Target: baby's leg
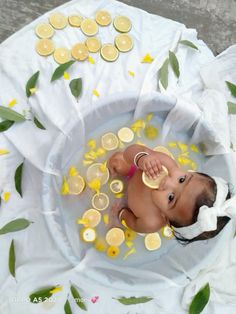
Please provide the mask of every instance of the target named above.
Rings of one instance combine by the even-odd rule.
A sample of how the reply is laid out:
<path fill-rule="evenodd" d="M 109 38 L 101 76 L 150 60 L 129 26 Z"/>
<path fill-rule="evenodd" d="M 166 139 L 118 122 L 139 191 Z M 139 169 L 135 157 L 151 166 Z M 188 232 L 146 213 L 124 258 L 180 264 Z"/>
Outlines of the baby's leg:
<path fill-rule="evenodd" d="M 131 164 L 127 163 L 123 156 L 123 152 L 116 152 L 109 158 L 108 163 L 108 168 L 110 171 L 111 175 L 120 174 L 118 175 L 126 176 L 128 175 L 130 170 Z"/>

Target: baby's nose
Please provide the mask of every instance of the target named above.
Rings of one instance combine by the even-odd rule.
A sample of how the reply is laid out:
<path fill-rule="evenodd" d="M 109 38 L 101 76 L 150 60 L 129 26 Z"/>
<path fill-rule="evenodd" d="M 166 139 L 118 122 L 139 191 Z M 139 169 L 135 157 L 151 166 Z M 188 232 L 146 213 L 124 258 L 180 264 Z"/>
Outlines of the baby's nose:
<path fill-rule="evenodd" d="M 175 188 L 174 187 L 173 181 L 170 176 L 165 176 L 162 180 L 159 187 L 159 190 L 171 189 Z"/>

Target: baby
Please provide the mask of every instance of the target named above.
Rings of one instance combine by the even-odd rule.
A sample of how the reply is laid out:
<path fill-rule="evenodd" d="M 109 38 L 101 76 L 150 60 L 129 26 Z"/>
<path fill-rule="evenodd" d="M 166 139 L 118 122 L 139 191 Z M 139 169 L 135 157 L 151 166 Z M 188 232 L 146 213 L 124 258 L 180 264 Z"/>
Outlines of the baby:
<path fill-rule="evenodd" d="M 216 235 L 230 219 L 226 214 L 221 217 L 217 217 L 217 223 L 216 230 L 204 231 L 196 236 L 196 231 L 188 237 L 183 236 L 180 231 L 178 236 L 178 230 L 187 229 L 182 227 L 193 225 L 197 220 L 200 208 L 206 206 L 211 208 L 216 200 L 217 186 L 215 180 L 206 174 L 181 170 L 175 161 L 166 154 L 154 151 L 144 146 L 134 144 L 128 147 L 122 152 L 117 152 L 112 155 L 108 161 L 108 165 L 111 175 L 117 175 L 128 176 L 127 193 L 127 203 L 122 208 L 117 204 L 113 205 L 112 210 L 113 214 L 119 222 L 123 219 L 128 227 L 137 232 L 144 233 L 156 232 L 165 225 L 172 225 L 176 230 L 175 234 L 177 238 L 182 241 L 192 242 L 193 241 L 207 239 Z M 162 165 L 168 169 L 168 175 L 162 179 L 158 189 L 152 189 L 146 186 L 141 179 L 143 170 L 149 178 L 155 179 L 159 174 L 162 169 Z M 230 197 L 227 185 L 227 195 L 224 195 L 224 200 Z"/>

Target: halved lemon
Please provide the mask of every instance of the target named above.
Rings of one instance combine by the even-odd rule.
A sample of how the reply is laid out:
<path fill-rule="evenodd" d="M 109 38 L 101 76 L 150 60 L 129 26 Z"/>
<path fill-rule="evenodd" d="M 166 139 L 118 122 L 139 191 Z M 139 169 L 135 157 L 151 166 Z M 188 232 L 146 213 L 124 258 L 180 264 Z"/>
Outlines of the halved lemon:
<path fill-rule="evenodd" d="M 110 184 L 110 190 L 115 194 L 121 193 L 123 191 L 124 187 L 124 185 L 122 181 L 118 179 L 114 179 L 116 180 L 112 180 Z"/>
<path fill-rule="evenodd" d="M 35 32 L 38 37 L 43 38 L 51 38 L 54 34 L 54 30 L 52 26 L 50 24 L 46 23 L 41 23 L 43 24 L 38 24 L 35 29 Z"/>
<path fill-rule="evenodd" d="M 145 172 L 142 173 L 142 180 L 145 185 L 152 189 L 158 189 L 162 180 L 164 180 L 162 179 L 168 175 L 168 170 L 163 166 L 162 165 L 163 170 L 160 172 L 159 176 L 155 179 L 151 179 L 147 176 Z"/>
<path fill-rule="evenodd" d="M 101 49 L 100 52 L 102 58 L 106 61 L 111 62 L 115 61 L 118 57 L 119 56 L 119 52 L 117 48 L 114 45 L 110 44 L 104 44 Z"/>
<path fill-rule="evenodd" d="M 119 51 L 122 52 L 126 52 L 130 51 L 133 47 L 133 41 L 130 35 L 126 34 L 120 34 L 115 37 L 115 44 Z"/>
<path fill-rule="evenodd" d="M 119 144 L 119 140 L 115 134 L 110 132 L 105 134 L 101 137 L 101 144 L 104 149 L 108 151 L 114 150 L 117 149 L 117 148 Z"/>
<path fill-rule="evenodd" d="M 101 44 L 99 40 L 95 37 L 89 37 L 91 38 L 87 38 L 85 42 L 85 43 L 88 48 L 89 52 L 96 53 L 94 52 L 98 52 L 101 47 Z"/>
<path fill-rule="evenodd" d="M 118 132 L 118 135 L 119 139 L 123 142 L 128 143 L 132 142 L 134 138 L 134 133 L 131 129 L 127 127 L 125 127 L 121 128 Z"/>
<path fill-rule="evenodd" d="M 72 48 L 71 53 L 74 59 L 75 59 L 79 61 L 83 61 L 87 59 L 89 55 L 89 52 L 87 46 L 83 43 L 79 43 L 75 44 Z"/>
<path fill-rule="evenodd" d="M 66 27 L 68 23 L 67 20 L 66 16 L 64 14 L 57 12 L 52 14 L 51 14 L 49 18 L 49 21 L 52 26 L 56 29 L 62 29 Z"/>
<path fill-rule="evenodd" d="M 158 146 L 152 149 L 155 151 L 160 152 L 166 154 L 173 159 L 174 159 L 174 156 L 173 155 L 166 147 L 162 146 Z"/>
<path fill-rule="evenodd" d="M 146 137 L 147 138 L 151 140 L 155 139 L 158 135 L 158 130 L 155 126 L 151 125 L 147 125 L 144 129 L 144 134 Z"/>
<path fill-rule="evenodd" d="M 156 233 L 151 233 L 146 235 L 144 241 L 145 246 L 147 250 L 151 251 L 159 249 L 161 245 L 161 239 L 158 232 L 154 232 Z"/>
<path fill-rule="evenodd" d="M 68 17 L 68 21 L 71 26 L 76 27 L 80 27 L 83 20 L 83 18 L 81 16 L 77 15 L 71 15 Z"/>
<path fill-rule="evenodd" d="M 63 48 L 57 48 L 54 52 L 53 56 L 55 60 L 58 64 L 62 64 L 67 62 L 70 61 L 71 57 L 71 53 L 69 49 L 65 48 L 61 47 Z"/>
<path fill-rule="evenodd" d="M 69 190 L 69 194 L 76 195 L 78 195 L 82 193 L 85 187 L 85 182 L 82 176 L 78 175 L 76 176 L 69 177 L 67 181 Z"/>
<path fill-rule="evenodd" d="M 92 205 L 95 209 L 100 210 L 101 210 L 101 211 L 106 209 L 109 205 L 109 198 L 107 194 L 103 193 L 99 193 L 98 195 L 98 193 L 94 195 L 92 199 Z"/>
<path fill-rule="evenodd" d="M 94 36 L 98 31 L 98 26 L 96 22 L 94 20 L 90 19 L 84 19 L 81 23 L 81 29 L 84 34 L 88 36 Z"/>
<path fill-rule="evenodd" d="M 124 231 L 122 229 L 115 227 L 113 228 L 111 228 L 106 234 L 106 239 L 107 243 L 111 246 L 119 246 L 124 242 L 125 238 Z"/>
<path fill-rule="evenodd" d="M 122 33 L 124 33 L 129 32 L 132 26 L 131 22 L 129 18 L 125 16 L 117 16 L 114 20 L 113 24 L 116 30 Z"/>
<path fill-rule="evenodd" d="M 100 10 L 102 11 L 97 11 L 96 14 L 95 19 L 98 24 L 102 26 L 106 26 L 110 24 L 112 19 L 111 20 L 111 16 L 110 13 L 104 10 Z"/>
<path fill-rule="evenodd" d="M 105 168 L 104 168 L 102 163 L 95 163 L 91 165 L 90 165 L 87 170 L 86 177 L 87 177 L 87 181 L 90 182 L 95 179 L 99 179 L 101 184 L 102 185 L 106 184 L 109 178 L 109 171 L 107 167 Z"/>
<path fill-rule="evenodd" d="M 90 243 L 95 241 L 96 237 L 96 230 L 94 228 L 88 227 L 84 227 L 86 228 L 82 228 L 80 232 L 80 236 L 83 241 L 87 243 Z"/>
<path fill-rule="evenodd" d="M 95 227 L 100 223 L 101 219 L 101 213 L 95 209 L 90 209 L 85 211 L 82 217 L 82 219 L 88 219 L 88 224 L 86 224 L 86 226 L 91 227 Z"/>
<path fill-rule="evenodd" d="M 54 44 L 52 40 L 48 39 L 44 38 L 46 39 L 41 39 L 37 41 L 36 46 L 36 50 L 38 54 L 42 56 L 46 56 L 51 55 L 54 51 L 55 49 Z"/>
<path fill-rule="evenodd" d="M 168 239 L 172 239 L 174 236 L 174 232 L 173 230 L 170 226 L 166 225 L 168 226 L 164 226 L 161 230 L 163 237 L 167 238 Z"/>

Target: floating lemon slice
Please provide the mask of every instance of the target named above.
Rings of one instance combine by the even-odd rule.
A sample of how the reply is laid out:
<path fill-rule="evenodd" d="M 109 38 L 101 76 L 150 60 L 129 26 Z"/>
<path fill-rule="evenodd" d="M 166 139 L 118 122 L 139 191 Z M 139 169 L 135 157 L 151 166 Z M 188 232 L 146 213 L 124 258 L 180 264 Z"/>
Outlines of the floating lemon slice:
<path fill-rule="evenodd" d="M 122 181 L 118 179 L 114 179 L 116 180 L 112 180 L 111 184 L 110 182 L 110 187 L 111 191 L 115 194 L 121 193 L 123 190 L 124 189 L 124 185 Z"/>
<path fill-rule="evenodd" d="M 152 179 L 148 178 L 148 177 L 144 171 L 142 174 L 142 180 L 145 185 L 152 189 L 158 189 L 162 180 L 164 180 L 162 179 L 168 175 L 168 171 L 163 165 L 163 170 L 161 171 L 159 175 L 156 179 Z"/>
<path fill-rule="evenodd" d="M 79 61 L 83 61 L 88 58 L 89 54 L 89 52 L 87 46 L 83 43 L 79 43 L 75 44 L 72 48 L 71 53 L 74 59 L 75 59 Z"/>
<path fill-rule="evenodd" d="M 44 38 L 46 39 L 41 39 L 37 41 L 36 45 L 36 49 L 37 53 L 41 55 L 42 56 L 46 56 L 51 55 L 54 51 L 54 44 L 52 40 L 48 39 Z"/>
<path fill-rule="evenodd" d="M 118 256 L 120 251 L 119 247 L 115 246 L 110 246 L 107 250 L 107 256 L 111 258 L 114 258 Z"/>
<path fill-rule="evenodd" d="M 98 52 L 101 47 L 101 44 L 99 40 L 95 37 L 89 37 L 91 38 L 87 38 L 85 42 L 85 43 L 88 48 L 89 52 L 96 53 L 94 52 Z"/>
<path fill-rule="evenodd" d="M 64 14 L 60 13 L 56 12 L 58 13 L 52 13 L 54 14 L 50 15 L 49 20 L 50 24 L 56 29 L 62 29 L 66 27 L 68 23 L 67 20 L 66 16 Z"/>
<path fill-rule="evenodd" d="M 108 151 L 114 150 L 118 147 L 119 143 L 119 139 L 117 137 L 114 133 L 109 132 L 109 133 L 104 134 L 101 138 L 101 144 L 104 149 Z"/>
<path fill-rule="evenodd" d="M 152 149 L 155 150 L 153 151 L 160 152 L 166 154 L 173 159 L 174 159 L 174 157 L 173 155 L 166 147 L 162 146 L 158 146 Z"/>
<path fill-rule="evenodd" d="M 83 241 L 87 243 L 94 242 L 96 238 L 96 232 L 94 228 L 86 227 L 84 228 L 82 228 L 80 232 L 80 236 Z"/>
<path fill-rule="evenodd" d="M 85 225 L 88 227 L 92 227 L 92 228 L 97 226 L 100 223 L 101 219 L 101 213 L 99 212 L 95 209 L 90 209 L 85 211 L 82 217 L 82 219 L 88 219 L 88 224 Z"/>
<path fill-rule="evenodd" d="M 82 176 L 79 175 L 75 176 L 69 177 L 67 181 L 69 189 L 69 194 L 77 195 L 81 194 L 85 187 L 85 182 Z"/>
<path fill-rule="evenodd" d="M 151 233 L 145 236 L 144 242 L 146 249 L 151 251 L 159 249 L 161 245 L 161 239 L 158 233 L 159 232 L 154 232 L 156 233 Z"/>
<path fill-rule="evenodd" d="M 69 49 L 65 48 L 61 47 L 63 48 L 57 48 L 54 52 L 53 56 L 55 60 L 58 64 L 62 64 L 67 62 L 70 61 L 71 57 L 71 53 Z"/>
<path fill-rule="evenodd" d="M 88 36 L 94 36 L 98 31 L 98 26 L 96 22 L 94 20 L 90 19 L 84 19 L 81 23 L 81 29 L 84 34 Z"/>
<path fill-rule="evenodd" d="M 113 24 L 116 30 L 122 33 L 124 33 L 129 32 L 132 26 L 131 22 L 129 18 L 125 16 L 117 16 L 114 20 Z"/>
<path fill-rule="evenodd" d="M 111 228 L 106 234 L 106 239 L 107 243 L 111 246 L 119 246 L 124 242 L 125 238 L 124 231 L 122 229 L 115 227 L 113 228 Z"/>
<path fill-rule="evenodd" d="M 111 16 L 109 12 L 105 11 L 101 10 L 103 11 L 97 11 L 95 18 L 96 22 L 100 25 L 102 26 L 106 26 L 110 24 L 112 19 L 111 20 Z"/>
<path fill-rule="evenodd" d="M 132 142 L 134 138 L 134 133 L 131 129 L 127 127 L 125 127 L 121 128 L 118 132 L 118 135 L 119 139 L 123 142 L 128 143 Z"/>
<path fill-rule="evenodd" d="M 72 15 L 68 17 L 68 21 L 71 26 L 76 27 L 80 27 L 83 20 L 83 18 L 81 16 L 77 15 Z"/>
<path fill-rule="evenodd" d="M 144 134 L 147 138 L 151 140 L 155 139 L 158 135 L 158 129 L 152 125 L 147 125 L 144 129 Z"/>
<path fill-rule="evenodd" d="M 91 165 L 90 165 L 87 170 L 86 177 L 87 177 L 87 181 L 90 182 L 95 179 L 99 179 L 99 180 L 101 184 L 102 185 L 106 184 L 109 178 L 109 171 L 107 167 L 104 168 L 102 163 L 95 163 Z"/>
<path fill-rule="evenodd" d="M 133 47 L 133 42 L 131 36 L 127 34 L 120 34 L 115 37 L 115 44 L 119 51 L 123 52 L 127 52 L 131 50 Z"/>
<path fill-rule="evenodd" d="M 107 44 L 103 45 L 100 51 L 101 57 L 106 61 L 111 62 L 115 61 L 118 57 L 119 56 L 119 52 L 115 46 L 111 44 Z"/>
<path fill-rule="evenodd" d="M 100 210 L 101 210 L 101 211 L 106 209 L 109 205 L 109 196 L 108 198 L 107 194 L 103 193 L 98 193 L 100 194 L 95 194 L 92 199 L 92 205 L 95 209 Z"/>
<path fill-rule="evenodd" d="M 169 226 L 168 225 L 164 227 L 161 229 L 161 230 L 163 237 L 167 238 L 168 239 L 172 239 L 174 237 L 174 233 L 173 229 Z"/>
<path fill-rule="evenodd" d="M 54 34 L 54 30 L 52 26 L 50 24 L 46 23 L 42 23 L 42 24 L 37 25 L 35 29 L 35 32 L 38 37 L 43 38 L 51 38 Z"/>

